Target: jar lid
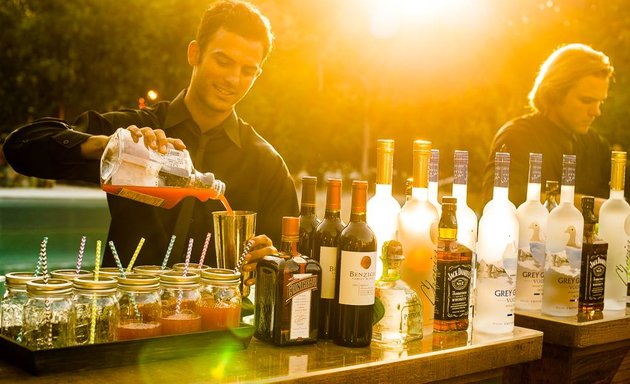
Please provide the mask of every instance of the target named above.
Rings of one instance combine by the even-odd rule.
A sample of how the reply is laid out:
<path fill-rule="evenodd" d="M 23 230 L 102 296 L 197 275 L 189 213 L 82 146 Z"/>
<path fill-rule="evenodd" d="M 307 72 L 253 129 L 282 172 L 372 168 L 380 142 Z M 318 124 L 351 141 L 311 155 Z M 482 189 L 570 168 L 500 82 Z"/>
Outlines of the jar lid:
<path fill-rule="evenodd" d="M 199 284 L 200 280 L 200 276 L 198 273 L 190 272 L 184 277 L 181 271 L 170 271 L 160 275 L 160 285 L 167 287 L 178 287 L 176 288 L 192 287 Z"/>
<path fill-rule="evenodd" d="M 188 268 L 188 272 L 192 272 L 199 273 L 199 274 L 203 271 L 210 269 L 211 267 L 207 265 L 203 265 L 200 267 L 198 263 L 190 263 Z M 173 265 L 173 270 L 176 271 L 183 271 L 185 266 L 185 263 L 177 263 Z"/>
<path fill-rule="evenodd" d="M 99 270 L 99 274 L 100 276 L 104 276 L 116 278 L 120 276 L 120 272 L 118 268 L 116 267 L 101 267 Z"/>
<path fill-rule="evenodd" d="M 46 284 L 43 278 L 37 278 L 39 279 L 28 281 L 27 284 L 27 293 L 29 294 L 41 296 L 47 296 L 64 295 L 72 293 L 72 282 L 60 279 L 48 279 L 48 282 Z"/>
<path fill-rule="evenodd" d="M 11 272 L 6 274 L 6 283 L 7 287 L 12 288 L 19 288 L 26 289 L 26 283 L 29 281 L 42 278 L 42 276 L 35 276 L 33 272 Z"/>
<path fill-rule="evenodd" d="M 241 276 L 240 272 L 235 272 L 229 269 L 215 268 L 212 268 L 202 271 L 201 276 L 203 282 L 208 283 L 223 284 L 227 285 L 231 284 L 240 283 Z"/>
<path fill-rule="evenodd" d="M 123 290 L 140 291 L 147 291 L 156 290 L 159 286 L 159 277 L 145 274 L 134 273 L 130 273 L 123 277 L 121 276 L 117 277 L 118 283 L 118 287 Z"/>
<path fill-rule="evenodd" d="M 103 277 L 98 280 L 94 280 L 94 276 L 81 276 L 73 279 L 73 287 L 78 290 L 101 291 L 112 290 L 117 288 L 118 283 L 116 279 L 112 277 Z"/>
<path fill-rule="evenodd" d="M 167 266 L 164 270 L 160 265 L 141 265 L 133 268 L 133 272 L 136 273 L 145 274 L 147 275 L 158 276 L 162 274 L 171 270 L 171 268 Z"/>
<path fill-rule="evenodd" d="M 80 270 L 78 275 L 75 269 L 58 269 L 60 270 L 55 270 L 50 273 L 53 278 L 71 281 L 75 278 L 85 276 L 89 277 L 94 276 L 92 272 L 85 270 Z"/>

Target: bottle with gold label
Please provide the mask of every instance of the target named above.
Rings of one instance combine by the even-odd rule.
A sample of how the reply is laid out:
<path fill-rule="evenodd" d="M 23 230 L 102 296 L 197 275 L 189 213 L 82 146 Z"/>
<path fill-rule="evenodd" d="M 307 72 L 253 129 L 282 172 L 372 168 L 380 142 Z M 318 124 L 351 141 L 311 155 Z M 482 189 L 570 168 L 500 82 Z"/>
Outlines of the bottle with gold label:
<path fill-rule="evenodd" d="M 321 269 L 317 261 L 309 257 L 304 257 L 298 252 L 299 228 L 299 217 L 282 217 L 282 241 L 279 255 L 266 256 L 257 263 L 257 288 L 255 292 L 255 331 L 254 336 L 263 341 L 279 346 L 314 343 L 318 340 L 318 315 L 321 287 Z"/>
<path fill-rule="evenodd" d="M 428 169 L 431 146 L 431 142 L 417 139 L 413 144 L 413 181 L 412 198 L 406 202 L 400 212 L 398 224 L 398 238 L 406 252 L 406 261 L 401 268 L 401 277 L 410 287 L 416 291 L 423 301 L 423 321 L 426 326 L 432 325 L 434 309 L 435 285 L 434 271 L 435 267 L 435 253 L 437 241 L 437 225 L 439 219 L 437 209 L 428 201 Z"/>
<path fill-rule="evenodd" d="M 385 242 L 396 238 L 397 220 L 401 208 L 399 203 L 392 195 L 393 166 L 394 144 L 394 140 L 378 140 L 377 145 L 377 170 L 375 190 L 375 194 L 367 201 L 367 224 L 373 230 L 377 240 L 377 252 L 376 279 L 379 279 L 383 271 L 383 266 L 380 255 L 382 247 Z"/>
<path fill-rule="evenodd" d="M 602 204 L 599 214 L 599 237 L 608 244 L 608 254 L 606 274 L 605 299 L 605 310 L 621 310 L 625 309 L 628 279 L 627 274 L 623 271 L 627 271 L 628 245 L 629 237 L 623 229 L 626 219 L 630 213 L 630 206 L 624 197 L 624 188 L 627 156 L 626 152 L 612 151 L 612 159 L 610 189 L 610 197 Z"/>

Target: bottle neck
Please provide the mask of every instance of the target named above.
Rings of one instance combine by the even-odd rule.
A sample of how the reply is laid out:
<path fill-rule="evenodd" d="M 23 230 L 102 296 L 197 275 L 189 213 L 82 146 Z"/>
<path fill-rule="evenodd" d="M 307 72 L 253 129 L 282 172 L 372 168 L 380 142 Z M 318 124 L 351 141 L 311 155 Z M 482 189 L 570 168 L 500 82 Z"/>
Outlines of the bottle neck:
<path fill-rule="evenodd" d="M 572 185 L 562 185 L 561 188 L 560 203 L 563 204 L 569 204 L 573 205 L 574 203 L 574 193 L 575 187 Z"/>
<path fill-rule="evenodd" d="M 610 199 L 617 200 L 624 200 L 624 189 L 618 190 L 611 189 L 610 194 Z"/>
<path fill-rule="evenodd" d="M 456 205 L 452 204 L 444 204 L 442 214 L 440 218 L 438 229 L 438 236 L 440 240 L 455 240 L 457 237 L 457 227 L 456 211 L 455 209 Z"/>
<path fill-rule="evenodd" d="M 383 273 L 380 279 L 381 281 L 392 282 L 396 281 L 400 279 L 400 269 L 401 261 L 393 260 L 387 260 L 384 268 Z"/>
<path fill-rule="evenodd" d="M 378 196 L 391 196 L 392 194 L 392 185 L 390 184 L 381 184 L 377 183 L 375 186 L 375 195 Z"/>
<path fill-rule="evenodd" d="M 541 188 L 541 184 L 539 183 L 533 183 L 529 182 L 527 188 L 527 200 L 530 201 L 535 201 L 540 202 Z"/>
<path fill-rule="evenodd" d="M 427 201 L 428 199 L 428 188 L 424 187 L 414 187 L 412 190 L 412 197 L 421 201 Z"/>
<path fill-rule="evenodd" d="M 457 202 L 458 206 L 463 206 L 467 204 L 467 185 L 465 184 L 453 184 L 452 188 L 452 192 L 453 196 L 457 198 Z"/>
<path fill-rule="evenodd" d="M 287 237 L 283 235 L 282 237 L 281 246 L 280 250 L 281 256 L 288 257 L 296 256 L 300 255 L 298 250 L 298 246 L 299 238 L 295 237 Z"/>
<path fill-rule="evenodd" d="M 328 208 L 325 212 L 324 217 L 325 219 L 332 220 L 339 219 L 340 217 L 340 211 L 338 210 L 328 210 Z"/>
<path fill-rule="evenodd" d="M 501 187 L 495 186 L 493 190 L 493 200 L 502 201 L 508 201 L 508 194 L 509 192 L 507 187 Z"/>
<path fill-rule="evenodd" d="M 300 210 L 300 216 L 310 216 L 315 215 L 315 207 L 314 205 L 310 205 L 302 204 Z"/>

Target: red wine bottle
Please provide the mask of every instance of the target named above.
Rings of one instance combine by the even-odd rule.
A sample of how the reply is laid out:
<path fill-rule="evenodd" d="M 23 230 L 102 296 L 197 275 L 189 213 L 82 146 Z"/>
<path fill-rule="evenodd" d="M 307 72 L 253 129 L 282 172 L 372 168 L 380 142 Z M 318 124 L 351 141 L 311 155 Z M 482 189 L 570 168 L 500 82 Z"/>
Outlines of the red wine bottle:
<path fill-rule="evenodd" d="M 376 255 L 377 245 L 376 238 L 366 221 L 366 211 L 367 181 L 353 181 L 352 188 L 352 202 L 350 222 L 340 234 L 338 245 L 339 249 L 336 278 L 336 289 L 333 342 L 339 345 L 351 347 L 363 347 L 369 345 L 372 337 L 372 327 L 375 293 Z"/>
<path fill-rule="evenodd" d="M 338 247 L 339 236 L 345 225 L 340 216 L 341 205 L 340 207 L 342 179 L 328 179 L 327 184 L 327 188 L 326 207 L 324 219 L 318 227 L 313 236 L 313 258 L 319 262 L 322 270 L 322 278 L 321 295 L 319 313 L 319 339 L 331 339 L 333 334 L 333 318 L 334 300 L 336 296 L 335 285 L 335 272 L 337 267 Z"/>
<path fill-rule="evenodd" d="M 316 229 L 320 223 L 319 219 L 316 215 L 316 192 L 317 178 L 312 176 L 304 176 L 302 179 L 302 187 L 301 204 L 299 220 L 299 236 L 298 251 L 303 255 L 311 258 L 313 242 L 312 236 Z"/>

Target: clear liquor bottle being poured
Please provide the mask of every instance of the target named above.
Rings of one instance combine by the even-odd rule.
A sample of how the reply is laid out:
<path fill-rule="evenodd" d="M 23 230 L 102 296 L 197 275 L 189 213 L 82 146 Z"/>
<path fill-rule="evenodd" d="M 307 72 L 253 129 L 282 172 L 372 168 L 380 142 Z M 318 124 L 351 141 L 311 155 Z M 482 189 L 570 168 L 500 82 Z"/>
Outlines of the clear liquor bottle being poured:
<path fill-rule="evenodd" d="M 102 189 L 108 193 L 127 198 L 144 203 L 165 208 L 172 208 L 181 201 L 184 197 L 193 196 L 202 201 L 210 199 L 220 199 L 229 211 L 231 210 L 224 197 L 225 184 L 215 178 L 213 173 L 209 172 L 201 173 L 194 168 L 188 150 L 178 150 L 169 145 L 166 154 L 162 154 L 145 146 L 142 139 L 135 142 L 128 130 L 120 127 L 112 136 L 107 145 L 102 156 L 100 169 Z"/>

